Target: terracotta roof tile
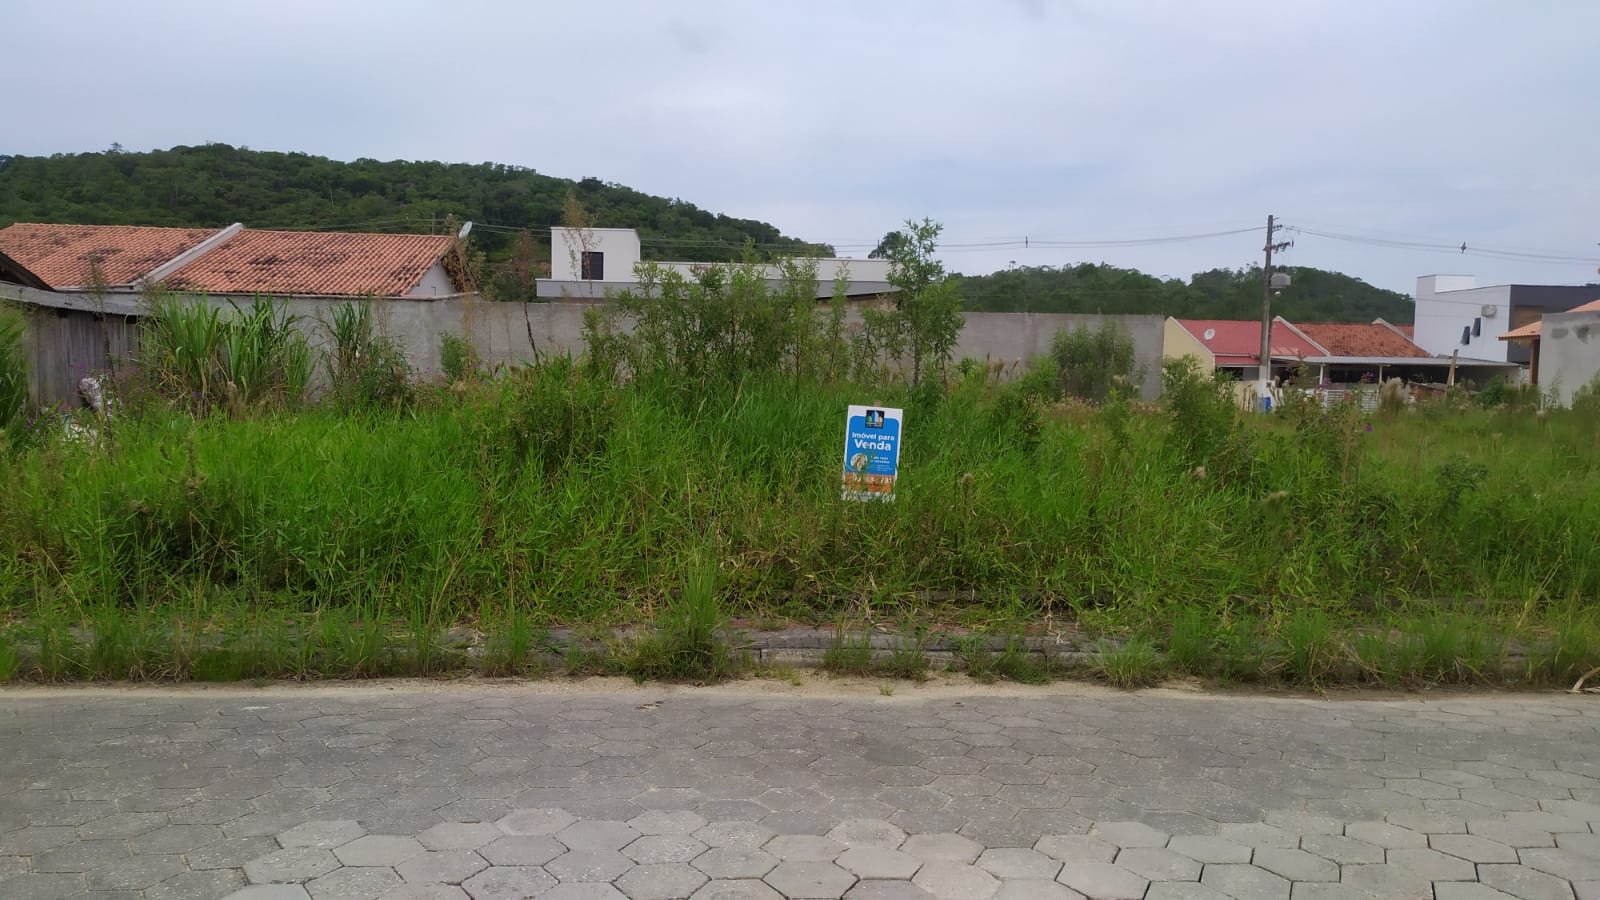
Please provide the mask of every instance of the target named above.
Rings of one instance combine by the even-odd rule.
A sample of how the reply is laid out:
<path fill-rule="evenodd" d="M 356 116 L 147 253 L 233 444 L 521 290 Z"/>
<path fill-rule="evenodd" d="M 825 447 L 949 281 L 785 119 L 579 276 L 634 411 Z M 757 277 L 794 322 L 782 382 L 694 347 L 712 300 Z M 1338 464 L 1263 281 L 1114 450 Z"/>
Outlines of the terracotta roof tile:
<path fill-rule="evenodd" d="M 423 276 L 449 249 L 453 239 L 447 236 L 358 233 L 286 232 L 247 229 L 175 272 L 167 281 L 173 288 L 214 293 L 257 293 L 338 296 L 402 296 L 414 289 Z"/>
<path fill-rule="evenodd" d="M 1261 323 L 1257 321 L 1180 319 L 1179 324 L 1213 353 L 1218 365 L 1259 365 Z M 1271 352 L 1275 358 L 1295 358 L 1321 356 L 1321 349 L 1305 341 L 1282 321 L 1275 321 L 1271 332 Z"/>
<path fill-rule="evenodd" d="M 217 229 L 168 228 L 162 227 L 17 223 L 0 230 L 0 250 L 55 289 L 87 285 L 92 279 L 92 267 L 97 263 L 101 275 L 109 285 L 127 285 L 216 233 Z"/>
<path fill-rule="evenodd" d="M 1315 323 L 1296 326 L 1316 343 L 1326 348 L 1330 356 L 1412 358 L 1424 358 L 1431 355 L 1410 340 L 1384 325 L 1375 323 Z"/>

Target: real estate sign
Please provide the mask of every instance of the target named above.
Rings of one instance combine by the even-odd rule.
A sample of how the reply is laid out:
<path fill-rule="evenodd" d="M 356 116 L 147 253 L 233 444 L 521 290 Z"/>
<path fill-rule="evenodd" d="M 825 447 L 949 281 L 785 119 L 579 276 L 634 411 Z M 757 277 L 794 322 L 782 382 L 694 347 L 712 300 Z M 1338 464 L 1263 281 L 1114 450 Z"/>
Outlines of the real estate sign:
<path fill-rule="evenodd" d="M 848 407 L 846 437 L 843 460 L 842 497 L 847 500 L 874 500 L 893 501 L 897 471 L 903 413 L 901 409 L 853 405 Z"/>

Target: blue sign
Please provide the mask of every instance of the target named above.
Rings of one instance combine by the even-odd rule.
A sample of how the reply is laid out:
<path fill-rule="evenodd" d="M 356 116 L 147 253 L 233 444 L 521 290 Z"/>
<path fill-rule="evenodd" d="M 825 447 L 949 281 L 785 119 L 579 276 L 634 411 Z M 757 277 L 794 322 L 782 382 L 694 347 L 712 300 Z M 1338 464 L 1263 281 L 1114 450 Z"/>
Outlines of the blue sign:
<path fill-rule="evenodd" d="M 898 455 L 902 424 L 902 409 L 851 405 L 848 410 L 845 448 L 843 460 L 843 498 L 853 500 L 892 500 L 898 467 Z"/>

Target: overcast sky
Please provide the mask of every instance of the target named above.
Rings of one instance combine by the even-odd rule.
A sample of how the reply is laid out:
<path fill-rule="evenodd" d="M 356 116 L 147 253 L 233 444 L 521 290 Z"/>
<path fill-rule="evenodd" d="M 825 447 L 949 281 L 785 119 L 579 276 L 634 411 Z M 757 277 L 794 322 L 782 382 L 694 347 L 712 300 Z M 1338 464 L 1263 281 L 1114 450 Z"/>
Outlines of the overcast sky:
<path fill-rule="evenodd" d="M 778 225 L 784 232 L 860 255 L 903 218 L 928 216 L 945 224 L 948 267 L 964 272 L 1102 260 L 1172 277 L 1260 261 L 1261 233 L 1128 248 L 981 248 L 958 244 L 1151 238 L 1259 227 L 1274 212 L 1288 225 L 1342 234 L 1525 251 L 1589 260 L 1553 262 L 1376 246 L 1296 233 L 1284 263 L 1338 269 L 1407 293 L 1422 272 L 1475 273 L 1482 283 L 1594 281 L 1600 260 L 1600 3 L 1593 0 L 1278 0 L 1274 2 L 1075 0 L 1011 2 L 512 2 L 337 0 L 76 2 L 5 0 L 5 112 L 0 153 L 41 154 L 217 142 L 330 156 L 508 162 L 566 178 L 592 176 Z"/>

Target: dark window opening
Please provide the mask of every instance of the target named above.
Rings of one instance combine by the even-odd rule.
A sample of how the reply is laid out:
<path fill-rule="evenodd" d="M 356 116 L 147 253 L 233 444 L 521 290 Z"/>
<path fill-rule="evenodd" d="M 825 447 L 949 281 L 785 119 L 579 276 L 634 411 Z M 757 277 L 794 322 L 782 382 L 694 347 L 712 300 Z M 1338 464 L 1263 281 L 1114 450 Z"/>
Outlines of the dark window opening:
<path fill-rule="evenodd" d="M 583 251 L 581 259 L 581 279 L 604 281 L 604 253 L 599 251 Z"/>
<path fill-rule="evenodd" d="M 1471 339 L 1471 326 L 1464 326 L 1461 341 L 1461 346 L 1469 346 Z"/>
<path fill-rule="evenodd" d="M 1472 328 L 1472 335 L 1476 337 L 1481 335 L 1481 316 L 1475 319 Z"/>

